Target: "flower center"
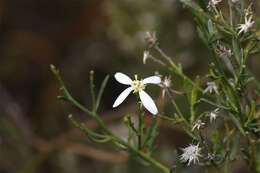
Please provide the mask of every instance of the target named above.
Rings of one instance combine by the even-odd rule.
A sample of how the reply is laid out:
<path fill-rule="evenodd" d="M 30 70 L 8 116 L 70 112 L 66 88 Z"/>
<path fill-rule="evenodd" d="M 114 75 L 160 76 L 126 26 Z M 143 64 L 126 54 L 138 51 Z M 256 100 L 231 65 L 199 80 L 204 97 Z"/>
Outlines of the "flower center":
<path fill-rule="evenodd" d="M 135 76 L 135 80 L 131 82 L 131 86 L 133 87 L 134 91 L 134 93 L 138 92 L 145 89 L 145 84 L 144 86 L 143 82 L 138 80 L 138 76 L 136 74 Z"/>

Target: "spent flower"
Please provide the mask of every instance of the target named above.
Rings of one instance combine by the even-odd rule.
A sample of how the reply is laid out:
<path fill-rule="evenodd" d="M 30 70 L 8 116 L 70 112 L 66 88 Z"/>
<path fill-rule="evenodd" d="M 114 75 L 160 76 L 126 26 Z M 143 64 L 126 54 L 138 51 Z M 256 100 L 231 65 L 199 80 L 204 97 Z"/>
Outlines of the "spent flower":
<path fill-rule="evenodd" d="M 215 156 L 215 154 L 213 153 L 208 153 L 207 159 L 210 160 L 214 160 Z"/>
<path fill-rule="evenodd" d="M 190 144 L 188 147 L 180 149 L 183 151 L 183 155 L 182 153 L 180 160 L 182 160 L 180 161 L 184 163 L 188 161 L 187 165 L 189 166 L 193 161 L 193 164 L 199 163 L 199 157 L 201 157 L 200 150 L 201 152 L 201 147 L 200 149 L 199 144 L 196 145 Z"/>
<path fill-rule="evenodd" d="M 222 0 L 210 0 L 208 3 L 207 9 L 208 7 L 209 10 L 213 10 L 212 9 L 216 11 L 214 12 L 217 12 L 216 5 L 220 3 Z"/>
<path fill-rule="evenodd" d="M 207 82 L 207 87 L 204 91 L 203 93 L 207 93 L 208 92 L 212 93 L 213 91 L 218 94 L 218 92 L 217 87 L 215 82 Z"/>
<path fill-rule="evenodd" d="M 219 111 L 219 108 L 217 108 L 211 112 L 210 113 L 209 117 L 210 115 L 210 121 L 212 124 L 212 121 L 216 119 L 218 115 Z"/>
<path fill-rule="evenodd" d="M 252 15 L 253 14 L 252 7 L 253 4 L 251 2 L 250 4 L 246 10 L 245 16 L 247 17 Z"/>
<path fill-rule="evenodd" d="M 150 47 L 153 47 L 157 42 L 156 32 L 151 32 L 147 31 L 145 35 L 145 40 Z"/>
<path fill-rule="evenodd" d="M 130 87 L 126 88 L 118 97 L 115 101 L 113 105 L 113 109 L 114 108 L 118 106 L 123 102 L 130 93 L 132 90 L 134 94 L 135 93 L 138 93 L 142 104 L 149 112 L 155 115 L 158 113 L 158 110 L 153 100 L 152 99 L 144 90 L 146 86 L 146 84 L 157 84 L 161 83 L 161 81 L 160 77 L 156 76 L 151 76 L 146 78 L 142 80 L 138 80 L 138 78 L 136 74 L 135 76 L 135 80 L 133 80 L 125 74 L 118 72 L 115 75 L 115 79 L 120 83 L 126 85 L 130 85 Z"/>
<path fill-rule="evenodd" d="M 158 85 L 161 86 L 163 88 L 162 92 L 162 96 L 164 99 L 165 95 L 165 94 L 167 90 L 167 89 L 171 87 L 171 77 L 169 76 L 167 77 L 165 77 L 163 81 L 162 80 L 161 84 Z"/>
<path fill-rule="evenodd" d="M 193 131 L 197 128 L 197 130 L 198 130 L 206 124 L 200 120 L 198 120 L 194 125 L 192 128 L 192 132 Z"/>
<path fill-rule="evenodd" d="M 146 64 L 146 60 L 150 57 L 150 55 L 149 51 L 144 51 L 143 56 L 143 64 Z"/>
<path fill-rule="evenodd" d="M 222 58 L 227 57 L 231 57 L 232 55 L 232 53 L 230 49 L 225 49 L 227 48 L 219 43 L 217 45 L 216 53 Z"/>

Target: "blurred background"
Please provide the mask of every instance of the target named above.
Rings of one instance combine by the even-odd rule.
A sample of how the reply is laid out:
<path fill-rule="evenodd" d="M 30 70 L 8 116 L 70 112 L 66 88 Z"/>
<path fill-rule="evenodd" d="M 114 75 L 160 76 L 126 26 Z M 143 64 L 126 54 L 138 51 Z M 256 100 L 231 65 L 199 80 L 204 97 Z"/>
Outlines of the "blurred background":
<path fill-rule="evenodd" d="M 95 86 L 99 87 L 106 74 L 112 76 L 115 72 L 120 71 L 129 75 L 139 74 L 143 77 L 153 75 L 155 70 L 167 76 L 166 70 L 148 60 L 146 65 L 142 64 L 143 51 L 147 48 L 144 39 L 145 31 L 156 31 L 161 47 L 177 62 L 181 63 L 186 74 L 192 78 L 196 75 L 206 76 L 209 61 L 209 54 L 206 48 L 197 36 L 195 24 L 191 15 L 177 0 L 163 0 L 159 1 L 143 0 L 37 0 L 0 0 L 0 173 L 56 173 L 89 172 L 93 173 L 152 172 L 157 172 L 149 167 L 144 167 L 110 144 L 105 145 L 95 144 L 88 140 L 84 134 L 75 129 L 67 119 L 68 114 L 72 113 L 77 120 L 87 122 L 87 126 L 94 130 L 98 130 L 97 124 L 81 112 L 66 102 L 57 99 L 59 88 L 54 76 L 50 73 L 49 65 L 54 64 L 60 71 L 66 85 L 72 95 L 84 105 L 91 106 L 89 87 L 89 70 L 95 70 Z M 112 109 L 112 105 L 117 96 L 125 88 L 111 77 L 105 90 L 99 112 L 103 119 L 115 132 L 124 137 L 125 131 L 122 126 L 122 118 L 127 114 L 133 114 L 136 109 L 135 99 L 132 95 L 118 109 Z M 177 163 L 176 159 L 179 148 L 187 146 L 191 139 L 175 126 L 162 124 L 159 128 L 160 135 L 156 142 L 157 148 L 153 156 L 170 167 Z M 252 71 L 259 76 L 259 57 L 250 58 Z M 172 79 L 174 87 L 178 88 L 178 79 Z M 187 169 L 195 172 L 200 172 L 196 166 Z M 158 89 L 151 87 L 158 96 Z"/>

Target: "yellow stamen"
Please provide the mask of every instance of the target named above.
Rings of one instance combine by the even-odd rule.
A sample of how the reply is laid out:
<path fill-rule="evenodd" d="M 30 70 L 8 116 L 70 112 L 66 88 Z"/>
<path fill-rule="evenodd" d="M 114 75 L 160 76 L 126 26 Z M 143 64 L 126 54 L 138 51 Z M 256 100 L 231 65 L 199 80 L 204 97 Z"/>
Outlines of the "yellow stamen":
<path fill-rule="evenodd" d="M 135 78 L 135 80 L 138 81 L 138 75 L 136 73 Z"/>
<path fill-rule="evenodd" d="M 134 89 L 134 93 L 139 92 L 141 90 L 145 89 L 145 85 L 142 83 L 143 82 L 138 80 L 138 76 L 136 75 L 135 74 L 135 78 L 134 82 L 133 80 L 131 84 Z"/>

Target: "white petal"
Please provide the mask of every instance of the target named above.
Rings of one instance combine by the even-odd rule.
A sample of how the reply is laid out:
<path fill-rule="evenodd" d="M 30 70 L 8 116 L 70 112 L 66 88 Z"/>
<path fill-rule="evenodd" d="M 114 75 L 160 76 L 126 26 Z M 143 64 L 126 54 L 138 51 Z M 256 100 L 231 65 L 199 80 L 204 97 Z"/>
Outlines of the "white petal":
<path fill-rule="evenodd" d="M 129 85 L 130 85 L 132 81 L 131 78 L 124 74 L 119 72 L 117 72 L 114 76 L 117 81 L 122 84 Z"/>
<path fill-rule="evenodd" d="M 143 105 L 148 111 L 155 115 L 159 112 L 158 111 L 156 106 L 153 100 L 152 99 L 145 91 L 141 90 L 139 93 L 140 98 Z"/>
<path fill-rule="evenodd" d="M 157 76 L 153 76 L 145 78 L 142 82 L 145 84 L 149 84 L 147 83 L 153 84 L 157 84 L 161 83 L 161 78 Z"/>
<path fill-rule="evenodd" d="M 126 89 L 118 96 L 118 97 L 115 101 L 113 105 L 113 109 L 114 108 L 118 106 L 123 102 L 133 89 L 134 88 L 130 87 Z"/>

